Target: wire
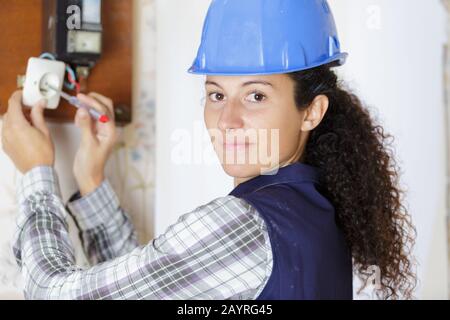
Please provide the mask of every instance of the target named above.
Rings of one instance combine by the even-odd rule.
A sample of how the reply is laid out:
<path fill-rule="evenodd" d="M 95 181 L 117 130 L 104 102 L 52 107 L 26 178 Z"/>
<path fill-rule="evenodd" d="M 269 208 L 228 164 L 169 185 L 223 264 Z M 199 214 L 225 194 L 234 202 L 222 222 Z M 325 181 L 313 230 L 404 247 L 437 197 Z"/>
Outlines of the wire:
<path fill-rule="evenodd" d="M 56 60 L 55 56 L 47 52 L 45 52 L 41 54 L 39 58 L 42 59 Z"/>
<path fill-rule="evenodd" d="M 68 79 L 72 87 L 76 89 L 77 95 L 80 91 L 80 84 L 75 80 L 76 78 L 75 74 L 72 68 L 68 67 L 67 71 L 68 75 Z"/>
<path fill-rule="evenodd" d="M 78 94 L 80 91 L 80 84 L 76 81 L 76 77 L 75 73 L 71 67 L 67 64 L 66 65 L 66 69 L 67 75 L 69 82 L 64 81 L 64 85 L 67 89 L 71 90 L 75 90 Z M 47 59 L 55 61 L 56 59 L 54 55 L 50 53 L 46 52 L 45 52 L 41 54 L 39 58 L 43 59 Z"/>

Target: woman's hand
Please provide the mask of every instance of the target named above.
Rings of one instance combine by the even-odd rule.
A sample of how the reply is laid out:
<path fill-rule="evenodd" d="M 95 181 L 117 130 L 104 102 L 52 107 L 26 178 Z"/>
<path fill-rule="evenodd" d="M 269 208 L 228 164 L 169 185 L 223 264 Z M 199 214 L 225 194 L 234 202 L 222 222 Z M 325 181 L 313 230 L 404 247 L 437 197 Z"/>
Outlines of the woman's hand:
<path fill-rule="evenodd" d="M 25 116 L 23 112 L 22 99 L 22 91 L 16 91 L 9 100 L 8 106 L 8 110 L 3 119 L 2 140 L 3 149 L 13 162 L 18 170 L 24 174 L 35 167 L 40 166 L 53 166 L 55 159 L 54 145 L 44 119 L 44 110 L 47 102 L 42 101 L 37 105 L 32 108 L 29 121 Z"/>
<path fill-rule="evenodd" d="M 81 130 L 81 143 L 74 160 L 73 172 L 82 196 L 86 195 L 93 191 L 100 186 L 104 179 L 104 170 L 109 157 L 117 140 L 114 118 L 113 101 L 97 93 L 91 93 L 88 95 L 80 94 L 77 96 L 80 101 L 108 116 L 110 120 L 108 123 L 102 123 L 95 121 L 85 109 L 78 109 L 75 119 L 75 123 Z"/>

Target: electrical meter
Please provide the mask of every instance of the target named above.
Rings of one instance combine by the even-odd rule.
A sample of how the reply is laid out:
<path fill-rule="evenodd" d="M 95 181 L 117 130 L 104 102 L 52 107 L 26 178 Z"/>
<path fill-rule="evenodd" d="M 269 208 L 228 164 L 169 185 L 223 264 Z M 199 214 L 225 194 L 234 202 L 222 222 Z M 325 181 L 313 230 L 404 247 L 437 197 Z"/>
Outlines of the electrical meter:
<path fill-rule="evenodd" d="M 102 18 L 101 14 L 102 0 L 43 0 L 43 13 L 44 17 L 43 30 L 43 51 L 51 53 L 55 56 L 57 60 L 63 61 L 74 66 L 82 66 L 92 68 L 100 57 L 102 52 Z"/>

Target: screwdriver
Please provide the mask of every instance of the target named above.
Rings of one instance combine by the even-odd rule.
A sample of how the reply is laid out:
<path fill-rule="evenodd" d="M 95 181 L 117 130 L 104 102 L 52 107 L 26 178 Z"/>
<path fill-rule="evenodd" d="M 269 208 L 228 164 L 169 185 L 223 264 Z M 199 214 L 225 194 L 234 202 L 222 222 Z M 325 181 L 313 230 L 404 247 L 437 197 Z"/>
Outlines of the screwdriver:
<path fill-rule="evenodd" d="M 62 91 L 58 90 L 51 86 L 51 85 L 47 84 L 48 88 L 59 93 L 61 96 L 63 98 L 70 104 L 78 108 L 83 108 L 87 110 L 91 115 L 93 118 L 102 123 L 106 123 L 109 122 L 109 117 L 106 115 L 101 113 L 95 109 L 90 107 L 87 105 L 81 102 L 77 97 L 73 96 L 70 95 Z"/>

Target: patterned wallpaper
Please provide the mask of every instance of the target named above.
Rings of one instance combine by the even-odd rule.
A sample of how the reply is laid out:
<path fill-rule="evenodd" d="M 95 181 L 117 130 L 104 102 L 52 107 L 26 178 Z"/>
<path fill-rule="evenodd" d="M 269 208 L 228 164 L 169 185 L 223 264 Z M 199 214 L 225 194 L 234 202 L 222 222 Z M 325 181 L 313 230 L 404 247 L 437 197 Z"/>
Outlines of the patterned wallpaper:
<path fill-rule="evenodd" d="M 153 238 L 152 225 L 153 218 L 151 213 L 153 209 L 154 200 L 155 148 L 155 81 L 156 39 L 155 0 L 138 0 L 136 6 L 136 30 L 135 39 L 136 43 L 135 58 L 134 98 L 135 104 L 133 108 L 133 123 L 121 130 L 121 138 L 115 149 L 114 153 L 107 169 L 108 175 L 121 201 L 123 208 L 129 212 L 132 217 L 139 234 L 140 240 L 144 243 Z"/>

